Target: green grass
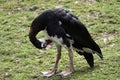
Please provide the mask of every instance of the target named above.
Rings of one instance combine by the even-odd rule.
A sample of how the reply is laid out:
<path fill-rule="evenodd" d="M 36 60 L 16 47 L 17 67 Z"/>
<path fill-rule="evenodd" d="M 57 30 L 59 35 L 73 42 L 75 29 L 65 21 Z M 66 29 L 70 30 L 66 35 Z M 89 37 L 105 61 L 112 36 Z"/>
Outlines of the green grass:
<path fill-rule="evenodd" d="M 52 0 L 15 0 L 17 1 L 11 0 L 0 0 L 0 80 L 120 80 L 120 27 L 120 0 L 102 0 L 99 2 L 84 2 L 84 0 Z M 52 69 L 55 61 L 56 49 L 54 45 L 49 49 L 47 50 L 39 50 L 34 47 L 33 47 L 28 38 L 29 28 L 33 19 L 43 11 L 47 9 L 55 8 L 61 6 L 64 8 L 70 9 L 74 14 L 78 16 L 80 20 L 84 23 L 94 39 L 100 46 L 102 50 L 104 56 L 104 60 L 102 62 L 97 55 L 94 55 L 95 59 L 95 68 L 93 69 L 90 68 L 83 57 L 78 55 L 75 51 L 74 54 L 74 59 L 75 73 L 63 78 L 57 75 L 55 75 L 49 78 L 42 77 L 41 72 L 42 71 L 44 71 Z M 69 60 L 67 54 L 67 52 L 64 48 L 62 51 L 62 58 L 59 64 L 58 73 L 62 70 L 64 70 L 68 68 L 69 64 Z M 39 38 L 43 38 L 43 34 L 41 32 L 37 37 Z"/>

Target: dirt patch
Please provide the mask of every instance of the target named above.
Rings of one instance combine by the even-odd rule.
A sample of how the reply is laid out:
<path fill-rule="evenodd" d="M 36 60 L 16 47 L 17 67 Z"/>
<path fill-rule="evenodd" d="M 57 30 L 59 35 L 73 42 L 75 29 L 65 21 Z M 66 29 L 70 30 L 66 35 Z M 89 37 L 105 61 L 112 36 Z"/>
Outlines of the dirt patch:
<path fill-rule="evenodd" d="M 86 2 L 95 3 L 96 2 L 100 2 L 100 0 L 82 0 L 80 1 Z"/>

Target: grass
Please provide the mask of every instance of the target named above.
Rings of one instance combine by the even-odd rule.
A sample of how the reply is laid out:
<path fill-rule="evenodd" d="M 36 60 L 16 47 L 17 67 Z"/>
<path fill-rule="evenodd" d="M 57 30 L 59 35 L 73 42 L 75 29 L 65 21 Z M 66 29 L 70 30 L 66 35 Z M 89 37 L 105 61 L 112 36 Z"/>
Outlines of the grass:
<path fill-rule="evenodd" d="M 17 1 L 11 0 L 0 0 L 0 80 L 120 80 L 120 37 L 120 0 L 110 0 L 112 1 L 106 0 L 102 0 L 99 2 L 92 2 L 81 0 L 75 0 L 77 1 L 71 0 L 28 0 L 15 0 Z M 74 59 L 75 73 L 63 78 L 57 75 L 55 75 L 49 78 L 45 78 L 41 76 L 41 71 L 52 69 L 53 65 L 55 61 L 56 49 L 54 45 L 49 49 L 47 50 L 39 50 L 33 47 L 28 38 L 29 28 L 30 25 L 34 18 L 38 15 L 43 11 L 47 9 L 55 8 L 61 6 L 71 10 L 74 14 L 78 16 L 80 20 L 84 23 L 90 32 L 92 36 L 95 40 L 100 46 L 102 50 L 104 56 L 104 60 L 102 61 L 97 57 L 99 56 L 94 55 L 95 59 L 95 68 L 91 69 L 86 62 L 85 59 L 74 52 Z M 59 65 L 59 69 L 58 72 L 61 72 L 60 71 L 68 68 L 69 58 L 68 60 L 67 52 L 64 48 L 62 51 L 62 58 Z M 41 33 L 36 37 L 41 38 L 43 38 L 43 34 Z"/>

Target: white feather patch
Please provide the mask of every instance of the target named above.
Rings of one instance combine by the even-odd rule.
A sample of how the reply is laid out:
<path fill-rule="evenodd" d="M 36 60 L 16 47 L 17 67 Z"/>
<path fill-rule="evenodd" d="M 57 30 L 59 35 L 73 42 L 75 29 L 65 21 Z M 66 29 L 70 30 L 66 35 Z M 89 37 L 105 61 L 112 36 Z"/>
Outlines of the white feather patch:
<path fill-rule="evenodd" d="M 62 45 L 63 41 L 63 39 L 62 38 L 58 38 L 56 34 L 54 37 L 50 37 L 51 40 L 60 45 Z"/>
<path fill-rule="evenodd" d="M 78 20 L 74 17 L 71 18 L 76 21 Z"/>
<path fill-rule="evenodd" d="M 66 34 L 67 37 L 72 37 L 68 34 Z"/>
<path fill-rule="evenodd" d="M 49 39 L 54 42 L 58 45 L 65 46 L 63 47 L 67 48 L 67 46 L 63 44 L 63 40 L 61 36 L 60 39 L 57 35 L 53 36 L 49 36 L 45 28 L 44 33 L 45 37 L 48 39 Z M 69 40 L 71 45 L 75 42 L 74 41 L 69 39 L 67 40 Z M 68 35 L 67 33 L 66 36 L 70 37 L 69 33 Z M 58 23 L 61 24 L 61 21 Z"/>
<path fill-rule="evenodd" d="M 84 51 L 80 49 L 78 49 L 74 47 L 73 48 L 74 50 L 79 52 L 84 53 Z"/>
<path fill-rule="evenodd" d="M 62 23 L 63 22 L 59 21 L 59 25 L 62 25 Z"/>
<path fill-rule="evenodd" d="M 41 42 L 41 47 L 44 47 L 45 43 L 46 43 L 45 40 L 41 39 L 37 39 Z"/>
<path fill-rule="evenodd" d="M 51 40 L 60 45 L 62 45 L 63 41 L 63 39 L 62 38 L 58 38 L 57 35 L 53 36 L 49 36 L 46 30 L 44 30 L 44 34 L 46 38 Z"/>
<path fill-rule="evenodd" d="M 93 51 L 92 49 L 83 47 L 82 49 L 86 52 L 89 53 L 91 53 L 92 55 Z"/>

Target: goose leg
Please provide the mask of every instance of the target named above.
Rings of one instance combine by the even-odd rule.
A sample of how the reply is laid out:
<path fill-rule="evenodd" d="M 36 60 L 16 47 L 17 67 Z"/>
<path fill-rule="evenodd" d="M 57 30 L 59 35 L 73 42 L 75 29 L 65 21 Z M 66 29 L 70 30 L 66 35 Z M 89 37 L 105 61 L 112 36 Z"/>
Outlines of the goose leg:
<path fill-rule="evenodd" d="M 62 76 L 66 76 L 72 74 L 74 72 L 73 59 L 73 54 L 71 49 L 68 50 L 68 54 L 70 61 L 70 68 L 68 70 L 64 71 L 63 71 L 59 74 Z"/>
<path fill-rule="evenodd" d="M 48 77 L 52 76 L 52 75 L 56 74 L 58 66 L 59 61 L 61 57 L 61 46 L 57 45 L 57 51 L 56 60 L 53 70 L 50 71 L 42 72 L 43 76 Z"/>

